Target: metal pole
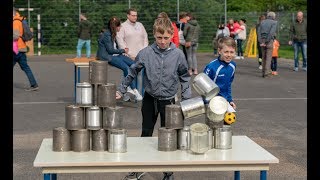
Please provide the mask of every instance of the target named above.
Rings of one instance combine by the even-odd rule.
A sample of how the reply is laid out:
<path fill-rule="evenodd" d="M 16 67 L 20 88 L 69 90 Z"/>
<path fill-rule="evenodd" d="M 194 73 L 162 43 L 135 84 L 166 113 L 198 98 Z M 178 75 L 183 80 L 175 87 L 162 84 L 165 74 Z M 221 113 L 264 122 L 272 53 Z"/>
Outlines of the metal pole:
<path fill-rule="evenodd" d="M 30 21 L 30 0 L 28 0 L 28 22 L 29 26 L 31 26 Z"/>
<path fill-rule="evenodd" d="M 128 8 L 131 8 L 131 0 L 128 0 Z"/>
<path fill-rule="evenodd" d="M 224 24 L 228 23 L 227 22 L 227 0 L 225 0 L 225 20 Z"/>
<path fill-rule="evenodd" d="M 177 23 L 179 20 L 179 0 L 177 0 Z"/>
<path fill-rule="evenodd" d="M 81 9 L 81 0 L 79 0 L 79 21 L 80 23 L 80 19 Z"/>
<path fill-rule="evenodd" d="M 38 54 L 40 57 L 41 53 L 41 41 L 39 40 L 43 40 L 41 38 L 41 29 L 40 18 L 40 14 L 37 15 L 38 23 Z"/>

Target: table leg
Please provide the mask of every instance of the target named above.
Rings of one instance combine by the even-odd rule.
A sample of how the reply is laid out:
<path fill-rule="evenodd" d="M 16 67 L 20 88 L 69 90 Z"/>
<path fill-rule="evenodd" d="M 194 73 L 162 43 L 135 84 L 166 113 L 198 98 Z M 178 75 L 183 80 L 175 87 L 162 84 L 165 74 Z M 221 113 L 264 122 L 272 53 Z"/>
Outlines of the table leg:
<path fill-rule="evenodd" d="M 80 81 L 80 67 L 76 67 L 79 69 L 77 69 L 78 73 L 77 78 L 77 83 L 81 82 Z"/>
<path fill-rule="evenodd" d="M 50 180 L 57 180 L 57 174 L 51 174 L 52 179 Z"/>
<path fill-rule="evenodd" d="M 260 171 L 260 180 L 267 180 L 267 171 Z"/>
<path fill-rule="evenodd" d="M 240 171 L 235 171 L 234 174 L 234 180 L 240 180 Z"/>
<path fill-rule="evenodd" d="M 51 180 L 51 174 L 44 174 L 44 180 Z"/>
<path fill-rule="evenodd" d="M 77 77 L 77 67 L 75 64 L 74 69 L 74 103 L 76 103 L 76 91 Z"/>

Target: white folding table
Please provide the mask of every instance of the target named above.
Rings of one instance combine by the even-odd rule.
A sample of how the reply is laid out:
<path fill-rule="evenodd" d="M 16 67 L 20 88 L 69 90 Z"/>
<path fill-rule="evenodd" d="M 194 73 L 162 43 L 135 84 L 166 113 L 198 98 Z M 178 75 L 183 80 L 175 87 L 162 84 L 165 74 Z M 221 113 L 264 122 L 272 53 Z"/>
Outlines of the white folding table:
<path fill-rule="evenodd" d="M 34 167 L 40 167 L 44 176 L 44 180 L 56 180 L 58 173 L 87 173 L 110 172 L 156 172 L 179 171 L 235 171 L 234 179 L 240 180 L 240 171 L 260 171 L 260 180 L 266 180 L 270 164 L 279 163 L 278 159 L 270 153 L 246 136 L 232 136 L 232 149 L 226 150 L 212 149 L 203 154 L 195 154 L 190 151 L 177 150 L 168 152 L 158 151 L 158 137 L 127 137 L 127 153 L 111 153 L 107 151 L 99 152 L 91 150 L 87 152 L 56 152 L 52 151 L 52 138 L 47 138 L 43 140 L 34 162 Z"/>

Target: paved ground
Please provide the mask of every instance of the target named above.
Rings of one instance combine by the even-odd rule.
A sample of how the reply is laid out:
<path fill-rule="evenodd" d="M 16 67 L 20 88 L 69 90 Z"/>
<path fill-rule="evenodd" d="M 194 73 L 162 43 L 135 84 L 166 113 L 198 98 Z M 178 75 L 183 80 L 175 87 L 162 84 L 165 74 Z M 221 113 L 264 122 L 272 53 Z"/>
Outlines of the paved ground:
<path fill-rule="evenodd" d="M 237 67 L 233 88 L 233 96 L 237 106 L 237 122 L 231 126 L 234 135 L 246 135 L 279 159 L 279 164 L 271 165 L 268 175 L 269 180 L 305 180 L 307 175 L 307 73 L 302 71 L 292 72 L 293 60 L 279 59 L 278 68 L 279 76 L 263 79 L 257 65 L 256 59 L 245 59 L 236 61 Z M 22 89 L 29 85 L 26 77 L 17 65 L 14 69 L 13 74 L 13 180 L 34 180 L 43 178 L 40 169 L 32 166 L 34 160 L 43 138 L 52 138 L 52 131 L 54 127 L 64 126 L 65 118 L 65 106 L 73 103 L 74 92 L 73 79 L 74 68 L 72 64 L 65 62 L 65 58 L 69 58 L 73 55 L 44 55 L 31 57 L 29 63 L 39 83 L 40 90 L 36 92 L 26 92 Z M 128 112 L 124 115 L 125 126 L 128 131 L 128 136 L 139 136 L 141 127 L 141 117 L 139 104 L 125 104 L 119 101 L 118 106 L 124 106 Z M 196 179 L 207 180 L 224 180 L 233 179 L 233 172 L 175 172 L 175 180 L 192 180 Z M 98 174 L 58 174 L 58 180 L 68 180 L 72 179 L 81 180 L 121 180 L 127 173 L 102 173 Z M 214 57 L 207 53 L 198 53 L 199 71 Z M 119 84 L 120 70 L 113 68 L 109 68 L 109 82 Z M 240 179 L 255 180 L 259 178 L 259 171 L 243 171 Z M 145 180 L 158 180 L 162 179 L 162 173 L 149 173 L 145 176 Z M 202 116 L 186 121 L 188 125 L 197 122 L 205 122 Z M 85 67 L 81 72 L 83 82 L 88 79 L 88 72 Z M 193 95 L 198 96 L 194 90 Z M 155 129 L 160 126 L 157 124 Z"/>

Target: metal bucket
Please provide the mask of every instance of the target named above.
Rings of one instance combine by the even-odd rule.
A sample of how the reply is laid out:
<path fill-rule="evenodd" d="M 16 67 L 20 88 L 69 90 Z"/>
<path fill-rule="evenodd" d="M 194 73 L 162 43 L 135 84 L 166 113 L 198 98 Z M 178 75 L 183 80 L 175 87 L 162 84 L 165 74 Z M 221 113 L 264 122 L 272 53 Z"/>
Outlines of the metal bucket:
<path fill-rule="evenodd" d="M 101 109 L 97 106 L 92 106 L 87 108 L 86 109 L 86 128 L 90 130 L 97 130 L 102 128 L 102 114 Z"/>
<path fill-rule="evenodd" d="M 202 98 L 203 97 L 197 96 L 199 97 L 196 97 L 182 101 L 180 103 L 181 107 L 184 117 L 184 119 L 187 119 L 195 116 L 200 115 L 205 113 L 205 109 L 204 102 Z"/>
<path fill-rule="evenodd" d="M 172 104 L 170 105 L 166 105 L 165 110 L 165 127 L 171 129 L 179 129 L 183 128 L 184 124 L 182 110 L 180 105 Z"/>
<path fill-rule="evenodd" d="M 108 62 L 106 61 L 102 61 L 99 60 L 95 61 L 90 61 L 89 64 L 89 82 L 92 84 L 107 84 L 108 82 Z"/>
<path fill-rule="evenodd" d="M 110 129 L 119 129 L 123 128 L 123 111 L 122 113 L 123 107 L 115 106 L 117 107 L 109 107 L 103 108 L 103 129 L 109 130 Z"/>
<path fill-rule="evenodd" d="M 86 82 L 81 82 L 83 83 L 77 83 L 76 88 L 76 104 L 80 106 L 91 106 L 92 104 L 92 87 L 90 83 Z"/>
<path fill-rule="evenodd" d="M 115 107 L 116 105 L 116 86 L 115 84 L 107 83 L 108 84 L 103 84 L 98 86 L 97 99 L 97 105 L 101 107 Z"/>
<path fill-rule="evenodd" d="M 191 138 L 190 131 L 190 126 L 184 126 L 183 129 L 179 129 L 178 132 L 178 149 L 183 150 L 189 150 L 190 148 L 190 142 Z"/>
<path fill-rule="evenodd" d="M 71 130 L 75 130 L 84 129 L 85 127 L 84 109 L 81 107 L 74 105 L 67 105 L 65 108 L 65 125 L 66 129 Z"/>
<path fill-rule="evenodd" d="M 107 139 L 107 134 L 106 130 L 102 129 L 98 129 L 100 130 L 92 130 L 92 138 L 91 136 L 92 141 L 92 145 L 91 149 L 94 151 L 106 151 L 107 149 L 107 143 L 108 137 Z"/>
<path fill-rule="evenodd" d="M 72 150 L 76 152 L 83 152 L 90 151 L 90 131 L 86 129 L 82 129 L 78 130 L 75 130 L 71 132 L 71 142 Z"/>
<path fill-rule="evenodd" d="M 231 149 L 232 147 L 232 135 L 231 126 L 229 125 L 225 125 L 221 127 L 219 127 L 214 129 L 214 148 L 217 149 Z"/>
<path fill-rule="evenodd" d="M 210 101 L 207 110 L 207 116 L 211 121 L 216 122 L 222 121 L 224 118 L 224 116 L 228 108 L 228 103 L 226 99 L 224 97 L 220 96 L 214 96 Z"/>
<path fill-rule="evenodd" d="M 220 89 L 210 78 L 209 76 L 204 73 L 202 73 L 204 72 L 200 73 L 193 79 L 193 83 L 192 83 L 194 88 L 197 92 L 200 95 L 205 98 L 205 100 L 209 101 L 211 99 L 219 93 Z"/>
<path fill-rule="evenodd" d="M 209 139 L 208 132 L 209 128 L 206 124 L 200 123 L 195 123 L 190 126 L 191 141 L 190 142 L 190 150 L 195 153 L 197 154 L 201 154 L 204 153 L 209 150 Z"/>
<path fill-rule="evenodd" d="M 51 150 L 59 152 L 70 151 L 71 149 L 71 141 L 70 134 L 69 130 L 63 127 L 58 127 L 53 129 L 53 149 Z"/>
<path fill-rule="evenodd" d="M 125 129 L 112 129 L 108 131 L 108 151 L 112 153 L 122 153 L 127 152 L 127 130 Z"/>
<path fill-rule="evenodd" d="M 177 130 L 173 129 L 169 129 L 164 127 L 160 127 L 158 130 L 158 150 L 161 151 L 176 151 L 177 149 Z"/>

